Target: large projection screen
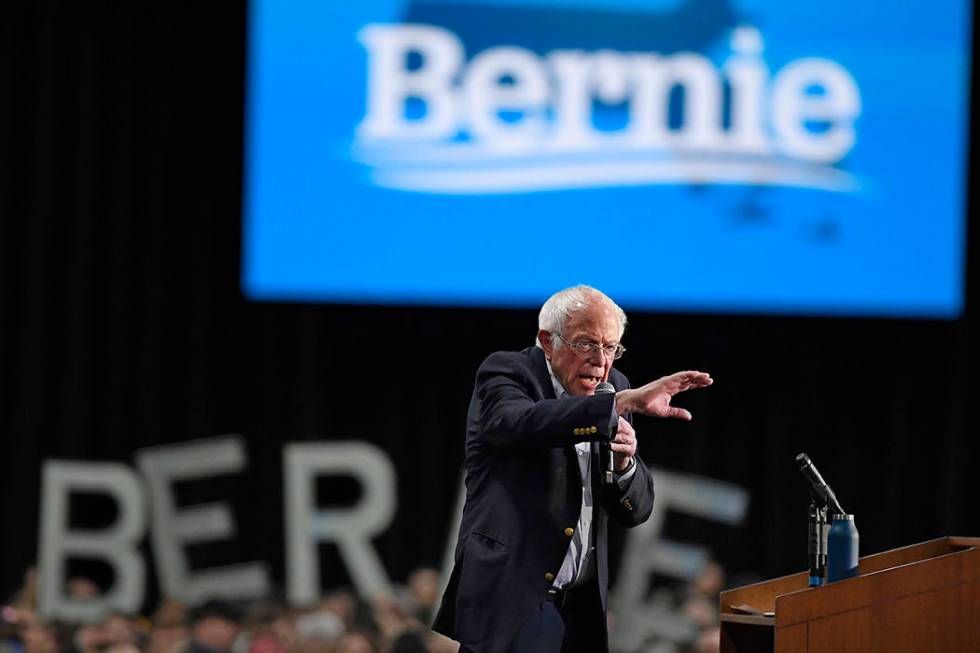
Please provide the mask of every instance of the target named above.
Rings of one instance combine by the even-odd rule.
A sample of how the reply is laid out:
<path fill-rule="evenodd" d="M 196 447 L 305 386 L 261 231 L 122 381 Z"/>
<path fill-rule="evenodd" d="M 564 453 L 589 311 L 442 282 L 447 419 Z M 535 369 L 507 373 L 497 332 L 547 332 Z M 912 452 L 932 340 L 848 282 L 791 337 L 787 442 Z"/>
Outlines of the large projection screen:
<path fill-rule="evenodd" d="M 954 318 L 963 311 L 971 8 L 968 0 L 909 0 L 898 5 L 834 0 L 806 3 L 765 0 L 457 0 L 393 1 L 252 0 L 250 11 L 246 122 L 243 290 L 251 300 L 457 306 L 535 306 L 557 288 L 584 282 L 601 288 L 626 307 L 639 310 Z"/>

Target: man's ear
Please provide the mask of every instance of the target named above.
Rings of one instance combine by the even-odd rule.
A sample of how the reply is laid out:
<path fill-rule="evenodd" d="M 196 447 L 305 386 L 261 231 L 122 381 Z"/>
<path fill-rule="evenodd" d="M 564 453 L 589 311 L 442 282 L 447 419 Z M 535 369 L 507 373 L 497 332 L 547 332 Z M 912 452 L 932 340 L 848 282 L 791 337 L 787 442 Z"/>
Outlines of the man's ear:
<path fill-rule="evenodd" d="M 540 344 L 546 355 L 546 359 L 550 360 L 552 356 L 554 348 L 551 341 L 551 332 L 546 330 L 539 330 L 537 336 Z"/>

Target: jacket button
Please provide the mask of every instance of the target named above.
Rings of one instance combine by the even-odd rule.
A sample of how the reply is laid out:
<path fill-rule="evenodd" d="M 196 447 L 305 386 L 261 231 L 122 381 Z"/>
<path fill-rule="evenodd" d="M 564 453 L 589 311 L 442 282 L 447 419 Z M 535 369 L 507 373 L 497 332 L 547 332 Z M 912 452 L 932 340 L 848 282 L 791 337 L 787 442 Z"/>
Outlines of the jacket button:
<path fill-rule="evenodd" d="M 548 572 L 544 574 L 544 579 L 548 582 L 553 582 L 555 578 L 554 574 L 550 572 Z"/>
<path fill-rule="evenodd" d="M 568 537 L 572 537 L 574 533 L 574 529 L 570 527 L 568 527 L 564 529 L 564 534 Z"/>
<path fill-rule="evenodd" d="M 595 425 L 590 428 L 590 432 L 594 434 L 597 433 L 598 429 Z"/>

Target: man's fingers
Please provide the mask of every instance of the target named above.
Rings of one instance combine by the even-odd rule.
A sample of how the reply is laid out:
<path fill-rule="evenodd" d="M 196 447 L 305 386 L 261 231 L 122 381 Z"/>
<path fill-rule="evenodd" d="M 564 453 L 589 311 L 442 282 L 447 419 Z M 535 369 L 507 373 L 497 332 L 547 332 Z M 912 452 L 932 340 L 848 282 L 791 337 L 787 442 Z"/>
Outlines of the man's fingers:
<path fill-rule="evenodd" d="M 632 425 L 621 416 L 618 421 L 618 431 L 611 442 L 610 447 L 614 452 L 631 456 L 636 452 L 636 442 L 635 431 Z"/>
<path fill-rule="evenodd" d="M 631 457 L 635 455 L 637 450 L 637 443 L 633 426 L 623 418 L 619 416 L 617 433 L 610 444 L 610 449 L 615 453 L 627 457 Z"/>
<path fill-rule="evenodd" d="M 632 425 L 626 420 L 620 416 L 618 419 L 618 433 L 626 433 L 630 435 L 635 435 L 635 431 Z"/>
<path fill-rule="evenodd" d="M 671 376 L 677 383 L 680 392 L 688 389 L 704 387 L 711 385 L 713 381 L 709 374 L 697 371 L 684 371 Z"/>
<path fill-rule="evenodd" d="M 613 452 L 623 454 L 629 455 L 633 455 L 636 451 L 636 447 L 634 443 L 626 444 L 620 443 L 614 442 L 610 444 L 610 448 Z"/>
<path fill-rule="evenodd" d="M 666 417 L 681 419 L 687 421 L 691 421 L 692 417 L 691 413 L 685 409 L 677 407 L 671 406 L 667 410 Z"/>
<path fill-rule="evenodd" d="M 631 411 L 649 415 L 688 420 L 692 419 L 690 413 L 683 409 L 676 409 L 670 406 L 670 402 L 673 396 L 687 390 L 707 387 L 713 384 L 713 380 L 708 373 L 692 370 L 675 373 L 651 382 L 638 389 L 621 391 L 623 412 Z"/>

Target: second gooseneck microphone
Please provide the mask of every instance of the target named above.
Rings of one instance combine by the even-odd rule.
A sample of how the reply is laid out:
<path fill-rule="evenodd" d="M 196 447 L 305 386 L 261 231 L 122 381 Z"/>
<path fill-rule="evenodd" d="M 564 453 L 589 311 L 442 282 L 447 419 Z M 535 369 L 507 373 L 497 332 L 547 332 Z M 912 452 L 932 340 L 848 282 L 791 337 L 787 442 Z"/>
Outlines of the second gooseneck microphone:
<path fill-rule="evenodd" d="M 614 455 L 611 449 L 611 443 L 606 443 L 607 455 L 606 469 L 604 476 L 605 485 L 612 485 L 615 481 L 615 476 Z M 612 383 L 604 382 L 597 384 L 594 394 L 606 394 L 615 393 L 616 390 Z"/>

